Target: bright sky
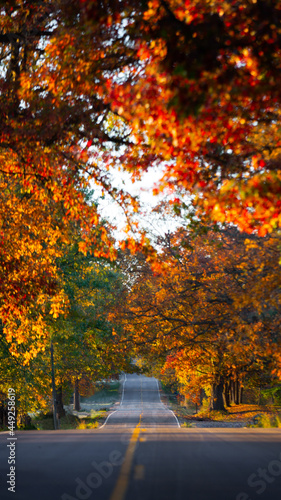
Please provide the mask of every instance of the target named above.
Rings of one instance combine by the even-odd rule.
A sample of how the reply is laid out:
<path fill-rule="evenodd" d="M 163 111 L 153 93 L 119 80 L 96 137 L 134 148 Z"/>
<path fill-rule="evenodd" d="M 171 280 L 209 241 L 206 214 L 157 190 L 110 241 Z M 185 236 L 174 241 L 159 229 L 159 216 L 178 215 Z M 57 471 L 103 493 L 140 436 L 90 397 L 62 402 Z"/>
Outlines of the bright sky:
<path fill-rule="evenodd" d="M 173 232 L 178 224 L 174 219 L 168 219 L 160 215 L 153 212 L 153 208 L 161 201 L 168 198 L 167 195 L 153 195 L 153 188 L 162 176 L 162 172 L 158 169 L 151 169 L 148 173 L 144 173 L 141 181 L 135 181 L 133 184 L 130 178 L 130 174 L 126 172 L 122 172 L 114 173 L 114 184 L 118 187 L 123 189 L 139 199 L 141 206 L 141 215 L 137 214 L 136 217 L 141 227 L 152 232 L 156 235 L 162 235 L 169 230 Z M 101 214 L 112 223 L 117 226 L 114 236 L 118 239 L 124 238 L 125 234 L 122 230 L 126 224 L 125 216 L 121 208 L 107 194 L 102 201 L 99 200 Z"/>

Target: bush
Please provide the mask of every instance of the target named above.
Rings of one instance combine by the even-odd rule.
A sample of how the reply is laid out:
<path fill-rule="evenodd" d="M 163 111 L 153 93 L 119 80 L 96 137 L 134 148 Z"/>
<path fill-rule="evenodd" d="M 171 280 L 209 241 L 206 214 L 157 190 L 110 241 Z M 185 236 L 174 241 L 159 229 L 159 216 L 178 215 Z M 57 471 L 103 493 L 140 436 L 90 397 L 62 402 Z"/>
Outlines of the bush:
<path fill-rule="evenodd" d="M 99 423 L 97 420 L 89 419 L 91 418 L 87 418 L 85 419 L 81 419 L 76 428 L 81 430 L 86 429 L 94 429 L 99 427 Z"/>
<path fill-rule="evenodd" d="M 259 414 L 261 415 L 256 415 L 253 419 L 253 423 L 250 427 L 265 428 L 281 428 L 281 414 L 277 415 Z"/>
<path fill-rule="evenodd" d="M 54 427 L 53 414 L 49 412 L 47 414 L 43 414 L 41 413 L 32 419 L 32 425 L 38 430 L 54 430 Z"/>

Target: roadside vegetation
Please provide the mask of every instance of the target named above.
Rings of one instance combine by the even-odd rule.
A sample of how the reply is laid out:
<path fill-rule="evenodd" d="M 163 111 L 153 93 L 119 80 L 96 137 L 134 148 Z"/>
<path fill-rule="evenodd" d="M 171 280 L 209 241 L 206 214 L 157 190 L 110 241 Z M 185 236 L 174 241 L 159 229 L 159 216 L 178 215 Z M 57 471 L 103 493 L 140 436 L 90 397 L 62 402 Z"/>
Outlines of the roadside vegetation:
<path fill-rule="evenodd" d="M 181 427 L 200 427 L 200 422 L 210 422 L 212 425 L 224 423 L 232 424 L 252 428 L 281 428 L 281 401 L 279 400 L 272 404 L 272 397 L 268 395 L 268 390 L 246 391 L 245 399 L 245 403 L 229 405 L 224 411 L 214 410 L 210 410 L 209 406 L 208 397 L 204 398 L 201 405 L 195 403 L 178 393 L 172 392 L 170 387 L 166 385 L 162 385 L 161 399 L 175 414 L 179 420 Z M 255 395 L 258 400 L 258 404 L 254 403 Z M 172 389 L 175 390 L 174 384 Z"/>
<path fill-rule="evenodd" d="M 148 368 L 157 364 L 158 378 L 177 384 L 178 393 L 190 399 L 196 407 L 196 418 L 236 418 L 232 408 L 255 405 L 248 413 L 253 414 L 265 405 L 280 407 L 281 359 L 281 97 L 280 2 L 265 0 L 244 2 L 157 0 L 149 1 L 24 0 L 0 3 L 0 92 L 1 98 L 0 167 L 0 428 L 7 428 L 9 402 L 16 402 L 18 428 L 33 426 L 32 415 L 48 415 L 54 405 L 55 425 L 76 425 L 63 409 L 74 391 L 75 417 L 81 417 L 80 397 L 92 397 L 88 389 L 93 383 L 130 370 L 131 359 L 142 355 Z M 112 405 L 100 396 L 100 404 L 88 402 L 85 425 L 96 425 L 102 417 L 90 414 L 91 408 L 97 412 Z M 142 206 L 141 192 L 147 190 L 134 181 L 142 181 L 145 175 L 160 177 L 146 194 L 158 196 Z M 249 385 L 265 394 L 251 399 L 241 393 Z M 256 425 L 268 425 L 268 419 L 259 419 Z M 280 422 L 269 412 L 269 422 Z"/>
<path fill-rule="evenodd" d="M 113 404 L 119 401 L 120 397 L 120 390 L 121 384 L 117 379 L 116 381 L 112 381 L 104 383 L 105 382 L 98 382 L 96 385 L 96 389 L 94 394 L 87 396 L 81 398 L 81 406 L 85 408 L 87 404 L 96 410 L 102 411 L 100 410 L 108 411 Z"/>
<path fill-rule="evenodd" d="M 59 417 L 58 428 L 62 430 L 73 429 L 94 429 L 100 427 L 105 421 L 112 407 L 120 398 L 120 389 L 121 385 L 119 380 L 107 380 L 89 384 L 83 388 L 83 396 L 79 398 L 80 406 L 79 411 L 74 410 L 74 403 L 64 406 L 64 413 Z M 28 414 L 26 418 L 18 423 L 17 429 L 22 430 L 54 430 L 54 422 L 53 411 L 50 403 L 49 408 L 41 410 Z M 7 425 L 1 425 L 0 431 L 5 431 L 8 429 Z M 70 401 L 73 401 L 73 396 Z"/>
<path fill-rule="evenodd" d="M 69 413 L 60 419 L 59 424 L 59 429 L 63 430 L 72 429 L 94 429 L 99 427 L 104 421 L 108 411 L 96 411 L 91 410 L 90 416 L 80 416 Z M 53 414 L 54 413 L 50 412 L 46 414 L 40 414 L 33 418 L 30 427 L 20 430 L 54 430 L 54 425 Z"/>
<path fill-rule="evenodd" d="M 117 402 L 120 398 L 120 383 L 118 380 L 112 381 L 100 381 L 95 384 L 94 393 L 90 394 L 92 390 L 88 389 L 88 394 L 80 398 L 80 411 L 75 411 L 72 403 L 66 407 L 66 414 L 59 419 L 59 428 L 63 430 L 68 429 L 78 429 L 82 430 L 87 429 L 94 429 L 100 427 L 105 421 L 113 404 Z M 46 414 L 40 414 L 32 418 L 31 427 L 40 430 L 49 430 L 54 429 L 53 412 L 49 412 Z"/>

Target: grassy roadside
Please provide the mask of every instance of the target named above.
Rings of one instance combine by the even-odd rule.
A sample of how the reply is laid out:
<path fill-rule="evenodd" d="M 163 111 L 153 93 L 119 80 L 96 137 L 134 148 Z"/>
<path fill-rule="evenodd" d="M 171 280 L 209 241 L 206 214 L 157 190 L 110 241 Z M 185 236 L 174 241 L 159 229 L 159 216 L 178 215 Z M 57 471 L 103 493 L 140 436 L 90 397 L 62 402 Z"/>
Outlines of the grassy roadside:
<path fill-rule="evenodd" d="M 81 407 L 85 408 L 89 407 L 93 410 L 100 411 L 100 410 L 107 411 L 116 403 L 120 400 L 120 395 L 121 381 L 114 381 L 104 386 L 102 385 L 98 387 L 93 395 L 86 397 L 81 397 Z"/>
<path fill-rule="evenodd" d="M 273 405 L 266 405 L 248 404 L 234 405 L 226 409 L 226 412 L 215 411 L 211 411 L 207 409 L 201 409 L 196 412 L 194 405 L 186 406 L 182 406 L 176 399 L 174 395 L 167 393 L 162 390 L 161 393 L 161 400 L 174 412 L 182 426 L 191 426 L 203 421 L 205 422 L 243 424 L 248 427 L 277 428 L 281 428 L 281 406 Z"/>
<path fill-rule="evenodd" d="M 60 418 L 59 428 L 63 430 L 72 429 L 94 429 L 100 427 L 105 421 L 113 405 L 120 400 L 120 390 L 121 384 L 119 381 L 116 381 L 105 384 L 98 385 L 94 394 L 87 397 L 81 397 L 80 404 L 82 409 L 78 412 L 73 410 L 73 405 L 69 405 L 65 407 L 66 411 L 66 415 Z M 48 412 L 47 414 L 40 413 L 37 415 L 32 417 L 31 425 L 27 428 L 21 430 L 54 430 L 54 425 L 52 412 Z"/>
<path fill-rule="evenodd" d="M 61 417 L 59 423 L 59 427 L 61 430 L 74 429 L 94 429 L 100 427 L 104 421 L 107 415 L 107 411 L 91 411 L 91 414 L 88 416 L 84 416 L 84 411 L 82 416 L 75 415 L 68 413 L 63 417 Z M 40 414 L 33 419 L 31 424 L 30 429 L 43 430 L 54 430 L 53 414 L 49 413 L 45 415 Z"/>

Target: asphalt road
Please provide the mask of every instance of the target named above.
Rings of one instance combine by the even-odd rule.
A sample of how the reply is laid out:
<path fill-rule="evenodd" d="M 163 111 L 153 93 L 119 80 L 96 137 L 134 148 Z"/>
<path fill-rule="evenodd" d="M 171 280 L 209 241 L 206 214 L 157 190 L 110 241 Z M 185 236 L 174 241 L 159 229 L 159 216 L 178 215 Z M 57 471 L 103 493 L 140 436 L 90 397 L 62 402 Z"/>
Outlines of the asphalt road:
<path fill-rule="evenodd" d="M 112 426 L 133 427 L 139 424 L 139 422 L 147 427 L 153 427 L 166 426 L 179 427 L 179 423 L 174 413 L 170 410 L 161 402 L 158 381 L 154 378 L 150 378 L 139 375 L 125 375 L 121 400 L 120 407 L 110 415 L 106 422 L 106 426 Z"/>
<path fill-rule="evenodd" d="M 174 416 L 160 401 L 157 382 L 153 379 L 131 375 L 127 376 L 120 406 L 108 419 L 103 429 L 83 431 L 38 431 L 16 432 L 16 441 L 8 440 L 8 433 L 0 433 L 0 499 L 33 500 L 221 500 L 281 500 L 281 429 L 180 429 Z M 8 458 L 12 459 L 14 450 L 16 458 L 16 492 L 8 491 L 7 474 L 10 469 Z M 15 450 L 7 445 L 15 442 Z"/>

